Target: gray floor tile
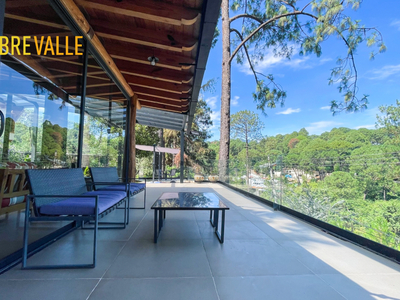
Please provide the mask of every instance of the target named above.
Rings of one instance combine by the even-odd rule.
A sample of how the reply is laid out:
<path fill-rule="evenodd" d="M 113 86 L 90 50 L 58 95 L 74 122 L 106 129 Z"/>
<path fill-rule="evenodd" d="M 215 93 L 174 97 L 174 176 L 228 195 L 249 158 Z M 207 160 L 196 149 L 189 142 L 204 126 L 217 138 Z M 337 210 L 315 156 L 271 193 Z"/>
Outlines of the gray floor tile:
<path fill-rule="evenodd" d="M 79 300 L 86 299 L 98 282 L 100 280 L 92 279 L 81 279 L 77 280 L 0 280 L 1 299 L 7 299 L 30 300 L 34 299 L 47 300 Z"/>
<path fill-rule="evenodd" d="M 338 300 L 345 300 L 342 296 L 314 275 L 297 275 L 293 276 L 271 276 L 249 277 L 220 277 L 215 278 L 218 293 L 221 300 L 241 300 L 245 299 L 258 300 Z M 367 300 L 372 298 L 364 298 Z"/>
<path fill-rule="evenodd" d="M 106 241 L 99 241 L 98 244 L 97 268 L 85 269 L 67 269 L 45 270 L 21 270 L 21 266 L 19 265 L 0 276 L 0 279 L 18 279 L 49 278 L 101 278 L 105 272 L 112 264 L 126 242 L 122 242 L 114 241 L 110 242 Z M 55 264 L 86 264 L 92 262 L 92 243 L 89 241 L 83 241 L 79 238 L 75 240 L 72 235 L 60 240 L 29 258 L 28 259 L 28 266 Z"/>
<path fill-rule="evenodd" d="M 264 239 L 269 237 L 258 228 L 249 221 L 226 221 L 225 226 L 225 239 Z M 198 221 L 198 226 L 199 224 L 200 231 L 202 238 L 208 239 L 215 238 L 214 230 L 209 221 Z"/>
<path fill-rule="evenodd" d="M 320 278 L 348 299 L 353 300 L 378 299 L 381 300 L 400 300 L 400 290 L 399 286 L 400 282 L 400 274 L 392 275 L 394 274 L 355 274 L 346 276 L 342 274 L 327 274 L 323 275 L 319 275 Z"/>
<path fill-rule="evenodd" d="M 172 239 L 199 239 L 201 238 L 198 226 L 196 221 L 178 220 L 167 215 L 164 225 L 160 233 L 158 241 L 161 242 L 165 240 Z M 132 236 L 132 239 L 154 239 L 154 224 L 153 220 L 144 220 L 137 229 Z"/>
<path fill-rule="evenodd" d="M 231 209 L 226 211 L 226 220 L 229 221 L 247 221 L 247 219 L 235 209 Z M 205 221 L 209 220 L 210 214 L 210 212 L 208 211 L 196 211 L 195 214 L 197 220 L 200 221 Z"/>
<path fill-rule="evenodd" d="M 166 240 L 160 241 L 156 244 L 151 240 L 141 240 L 130 240 L 105 275 L 106 278 L 135 278 L 166 277 L 206 277 L 211 276 L 207 259 L 201 240 Z"/>
<path fill-rule="evenodd" d="M 225 240 L 225 244 L 221 244 L 215 239 L 206 239 L 203 240 L 212 272 L 214 276 L 256 276 L 276 274 L 284 275 L 303 274 L 309 274 L 312 272 L 294 258 L 295 257 L 271 239 L 235 240 Z"/>
<path fill-rule="evenodd" d="M 288 251 L 298 260 L 302 263 L 313 272 L 317 274 L 339 274 L 339 272 L 335 269 L 302 247 L 294 241 L 284 240 L 278 240 L 277 242 L 284 248 Z"/>
<path fill-rule="evenodd" d="M 218 300 L 214 284 L 212 278 L 167 278 L 165 279 L 103 279 L 90 297 L 90 300 L 111 299 L 124 299 L 151 300 L 155 299 L 172 300 Z"/>
<path fill-rule="evenodd" d="M 332 237 L 329 242 L 325 242 L 323 234 L 319 240 L 314 238 L 310 240 L 305 239 L 296 241 L 299 245 L 308 251 L 313 255 L 326 263 L 339 272 L 345 274 L 375 274 L 379 273 L 384 274 L 400 274 L 400 265 L 386 259 L 362 248 L 347 242 L 336 239 Z"/>

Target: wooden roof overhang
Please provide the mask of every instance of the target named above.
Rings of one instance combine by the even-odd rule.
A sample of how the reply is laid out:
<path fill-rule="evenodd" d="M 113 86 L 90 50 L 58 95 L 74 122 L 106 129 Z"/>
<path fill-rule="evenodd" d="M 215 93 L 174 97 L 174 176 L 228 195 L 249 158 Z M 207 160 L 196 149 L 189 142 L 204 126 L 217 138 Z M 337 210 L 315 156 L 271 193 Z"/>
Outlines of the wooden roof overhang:
<path fill-rule="evenodd" d="M 213 36 L 219 13 L 220 0 L 62 0 L 31 0 L 8 0 L 6 8 L 6 19 L 21 26 L 15 26 L 10 34 L 23 35 L 46 35 L 59 36 L 82 35 L 87 41 L 92 57 L 89 61 L 88 68 L 87 96 L 106 100 L 111 98 L 122 106 L 125 99 L 137 99 L 141 107 L 146 108 L 147 113 L 137 115 L 137 122 L 156 127 L 168 128 L 166 118 L 161 121 L 159 111 L 168 112 L 168 119 L 176 118 L 185 130 L 190 130 Z M 67 93 L 77 93 L 76 77 L 83 65 L 79 58 L 50 56 L 43 57 L 33 53 L 33 57 L 40 70 L 45 70 L 44 76 Z M 151 55 L 160 59 L 155 66 L 150 65 L 148 59 Z M 57 13 L 59 17 L 55 18 L 50 12 L 48 2 Z M 29 30 L 23 25 L 29 24 Z M 124 115 L 118 119 L 124 121 Z M 173 129 L 178 127 L 173 123 Z M 63 22 L 59 21 L 60 16 Z"/>

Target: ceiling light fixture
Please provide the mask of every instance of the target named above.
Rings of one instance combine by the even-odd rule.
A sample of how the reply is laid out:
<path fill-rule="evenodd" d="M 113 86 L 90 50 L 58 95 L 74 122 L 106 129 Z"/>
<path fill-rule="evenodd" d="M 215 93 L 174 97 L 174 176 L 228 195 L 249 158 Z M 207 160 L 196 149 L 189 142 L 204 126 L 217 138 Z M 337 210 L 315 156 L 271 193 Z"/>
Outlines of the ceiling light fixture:
<path fill-rule="evenodd" d="M 148 57 L 148 60 L 152 66 L 155 66 L 157 62 L 158 64 L 159 60 L 159 59 L 153 55 L 154 56 Z"/>

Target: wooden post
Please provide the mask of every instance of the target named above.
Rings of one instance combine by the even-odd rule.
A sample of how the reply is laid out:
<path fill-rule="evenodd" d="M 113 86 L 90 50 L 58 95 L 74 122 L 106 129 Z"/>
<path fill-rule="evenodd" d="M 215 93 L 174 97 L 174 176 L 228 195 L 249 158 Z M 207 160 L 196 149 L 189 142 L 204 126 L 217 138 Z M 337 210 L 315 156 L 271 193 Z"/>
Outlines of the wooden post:
<path fill-rule="evenodd" d="M 136 94 L 131 98 L 130 113 L 129 128 L 130 132 L 128 144 L 129 146 L 129 166 L 128 170 L 129 174 L 129 178 L 135 178 L 136 176 L 136 150 L 135 145 L 136 147 L 135 132 L 136 116 L 136 112 L 138 105 L 137 95 Z"/>

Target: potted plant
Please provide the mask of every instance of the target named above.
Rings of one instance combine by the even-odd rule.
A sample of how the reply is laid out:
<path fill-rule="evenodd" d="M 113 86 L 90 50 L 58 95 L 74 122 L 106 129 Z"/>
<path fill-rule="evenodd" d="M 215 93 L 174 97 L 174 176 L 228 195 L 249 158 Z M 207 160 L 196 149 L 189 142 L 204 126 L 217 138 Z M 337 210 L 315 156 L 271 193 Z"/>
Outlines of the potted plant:
<path fill-rule="evenodd" d="M 202 182 L 204 181 L 204 177 L 200 172 L 200 167 L 201 166 L 197 165 L 194 167 L 195 173 L 194 178 L 195 182 Z"/>
<path fill-rule="evenodd" d="M 213 163 L 210 169 L 210 175 L 208 177 L 209 181 L 214 183 L 218 181 L 219 178 L 217 174 L 216 176 L 216 172 L 214 166 L 214 165 Z"/>

